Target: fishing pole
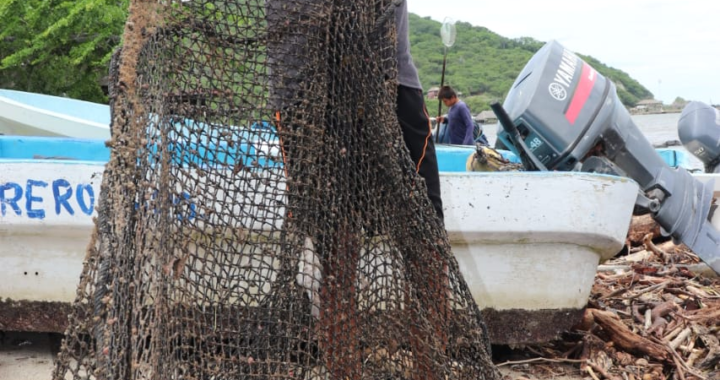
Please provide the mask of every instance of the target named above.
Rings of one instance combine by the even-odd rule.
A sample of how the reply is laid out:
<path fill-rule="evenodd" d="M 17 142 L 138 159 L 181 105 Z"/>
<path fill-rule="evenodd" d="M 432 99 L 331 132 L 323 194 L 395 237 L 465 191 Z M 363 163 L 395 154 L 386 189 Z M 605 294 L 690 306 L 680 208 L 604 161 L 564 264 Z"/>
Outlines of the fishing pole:
<path fill-rule="evenodd" d="M 456 32 L 455 21 L 450 18 L 445 18 L 440 30 L 441 39 L 444 46 L 444 51 L 443 60 L 440 89 L 438 93 L 438 99 L 439 103 L 438 108 L 438 115 L 436 125 L 436 136 L 435 141 L 438 142 L 440 133 L 440 125 L 439 120 L 442 115 L 442 100 L 440 96 L 440 92 L 444 86 L 444 82 L 448 49 L 454 45 L 456 37 Z"/>

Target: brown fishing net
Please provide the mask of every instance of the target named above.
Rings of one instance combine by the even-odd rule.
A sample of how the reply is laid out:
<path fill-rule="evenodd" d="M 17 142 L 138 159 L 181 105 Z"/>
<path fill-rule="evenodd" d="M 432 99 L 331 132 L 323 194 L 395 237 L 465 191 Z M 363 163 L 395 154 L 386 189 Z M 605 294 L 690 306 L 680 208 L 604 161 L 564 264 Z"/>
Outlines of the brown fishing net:
<path fill-rule="evenodd" d="M 297 0 L 132 1 L 122 49 L 114 58 L 112 95 L 112 154 L 104 175 L 99 215 L 54 379 L 497 379 L 482 318 L 452 256 L 444 229 L 428 199 L 423 179 L 418 176 L 405 146 L 395 112 L 396 80 L 394 13 L 396 4 L 388 0 Z"/>

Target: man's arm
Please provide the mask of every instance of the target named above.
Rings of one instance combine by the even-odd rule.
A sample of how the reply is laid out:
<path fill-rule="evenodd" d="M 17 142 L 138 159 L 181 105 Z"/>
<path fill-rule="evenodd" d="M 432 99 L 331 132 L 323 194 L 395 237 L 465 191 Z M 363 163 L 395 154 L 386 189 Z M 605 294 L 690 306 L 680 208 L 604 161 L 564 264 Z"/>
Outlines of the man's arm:
<path fill-rule="evenodd" d="M 463 102 L 462 105 L 463 106 L 460 113 L 462 122 L 465 129 L 465 136 L 463 140 L 464 143 L 468 143 L 468 141 L 472 142 L 474 140 L 473 135 L 474 126 L 473 121 L 469 107 Z"/>

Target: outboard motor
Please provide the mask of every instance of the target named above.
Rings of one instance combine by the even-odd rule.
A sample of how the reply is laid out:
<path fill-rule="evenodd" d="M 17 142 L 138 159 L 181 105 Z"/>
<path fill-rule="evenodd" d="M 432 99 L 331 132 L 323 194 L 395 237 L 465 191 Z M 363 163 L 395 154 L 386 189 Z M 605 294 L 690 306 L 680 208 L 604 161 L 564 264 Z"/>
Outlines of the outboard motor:
<path fill-rule="evenodd" d="M 689 247 L 716 272 L 720 273 L 720 233 L 707 221 L 711 207 L 713 183 L 703 184 L 682 168 L 674 169 L 668 166 L 636 126 L 627 110 L 617 97 L 615 85 L 574 54 L 555 41 L 548 43 L 533 56 L 514 83 L 502 107 L 496 103 L 491 105 L 503 129 L 497 134 L 500 141 L 520 156 L 527 170 L 550 170 L 569 171 L 576 170 L 626 176 L 636 181 L 641 186 L 635 209 L 636 214 L 649 212 L 665 232 Z"/>
<path fill-rule="evenodd" d="M 687 104 L 683 110 L 678 123 L 678 133 L 680 140 L 686 149 L 703 162 L 706 173 L 720 173 L 720 139 L 720 110 L 714 108 L 702 102 L 694 101 Z"/>

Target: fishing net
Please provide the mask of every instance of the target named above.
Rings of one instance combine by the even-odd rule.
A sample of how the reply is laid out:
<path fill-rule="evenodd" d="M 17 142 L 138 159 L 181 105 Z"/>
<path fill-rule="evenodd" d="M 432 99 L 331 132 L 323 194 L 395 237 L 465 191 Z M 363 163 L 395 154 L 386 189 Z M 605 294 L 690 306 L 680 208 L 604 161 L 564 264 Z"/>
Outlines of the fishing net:
<path fill-rule="evenodd" d="M 146 1 L 132 0 L 122 48 L 113 58 L 111 95 L 112 121 L 111 156 L 104 174 L 95 232 L 90 243 L 68 328 L 54 374 L 54 379 L 498 379 L 490 359 L 488 339 L 482 319 L 452 255 L 444 229 L 427 196 L 424 180 L 418 175 L 404 143 L 394 107 L 397 93 L 394 12 L 397 5 L 389 0 L 288 0 Z"/>

